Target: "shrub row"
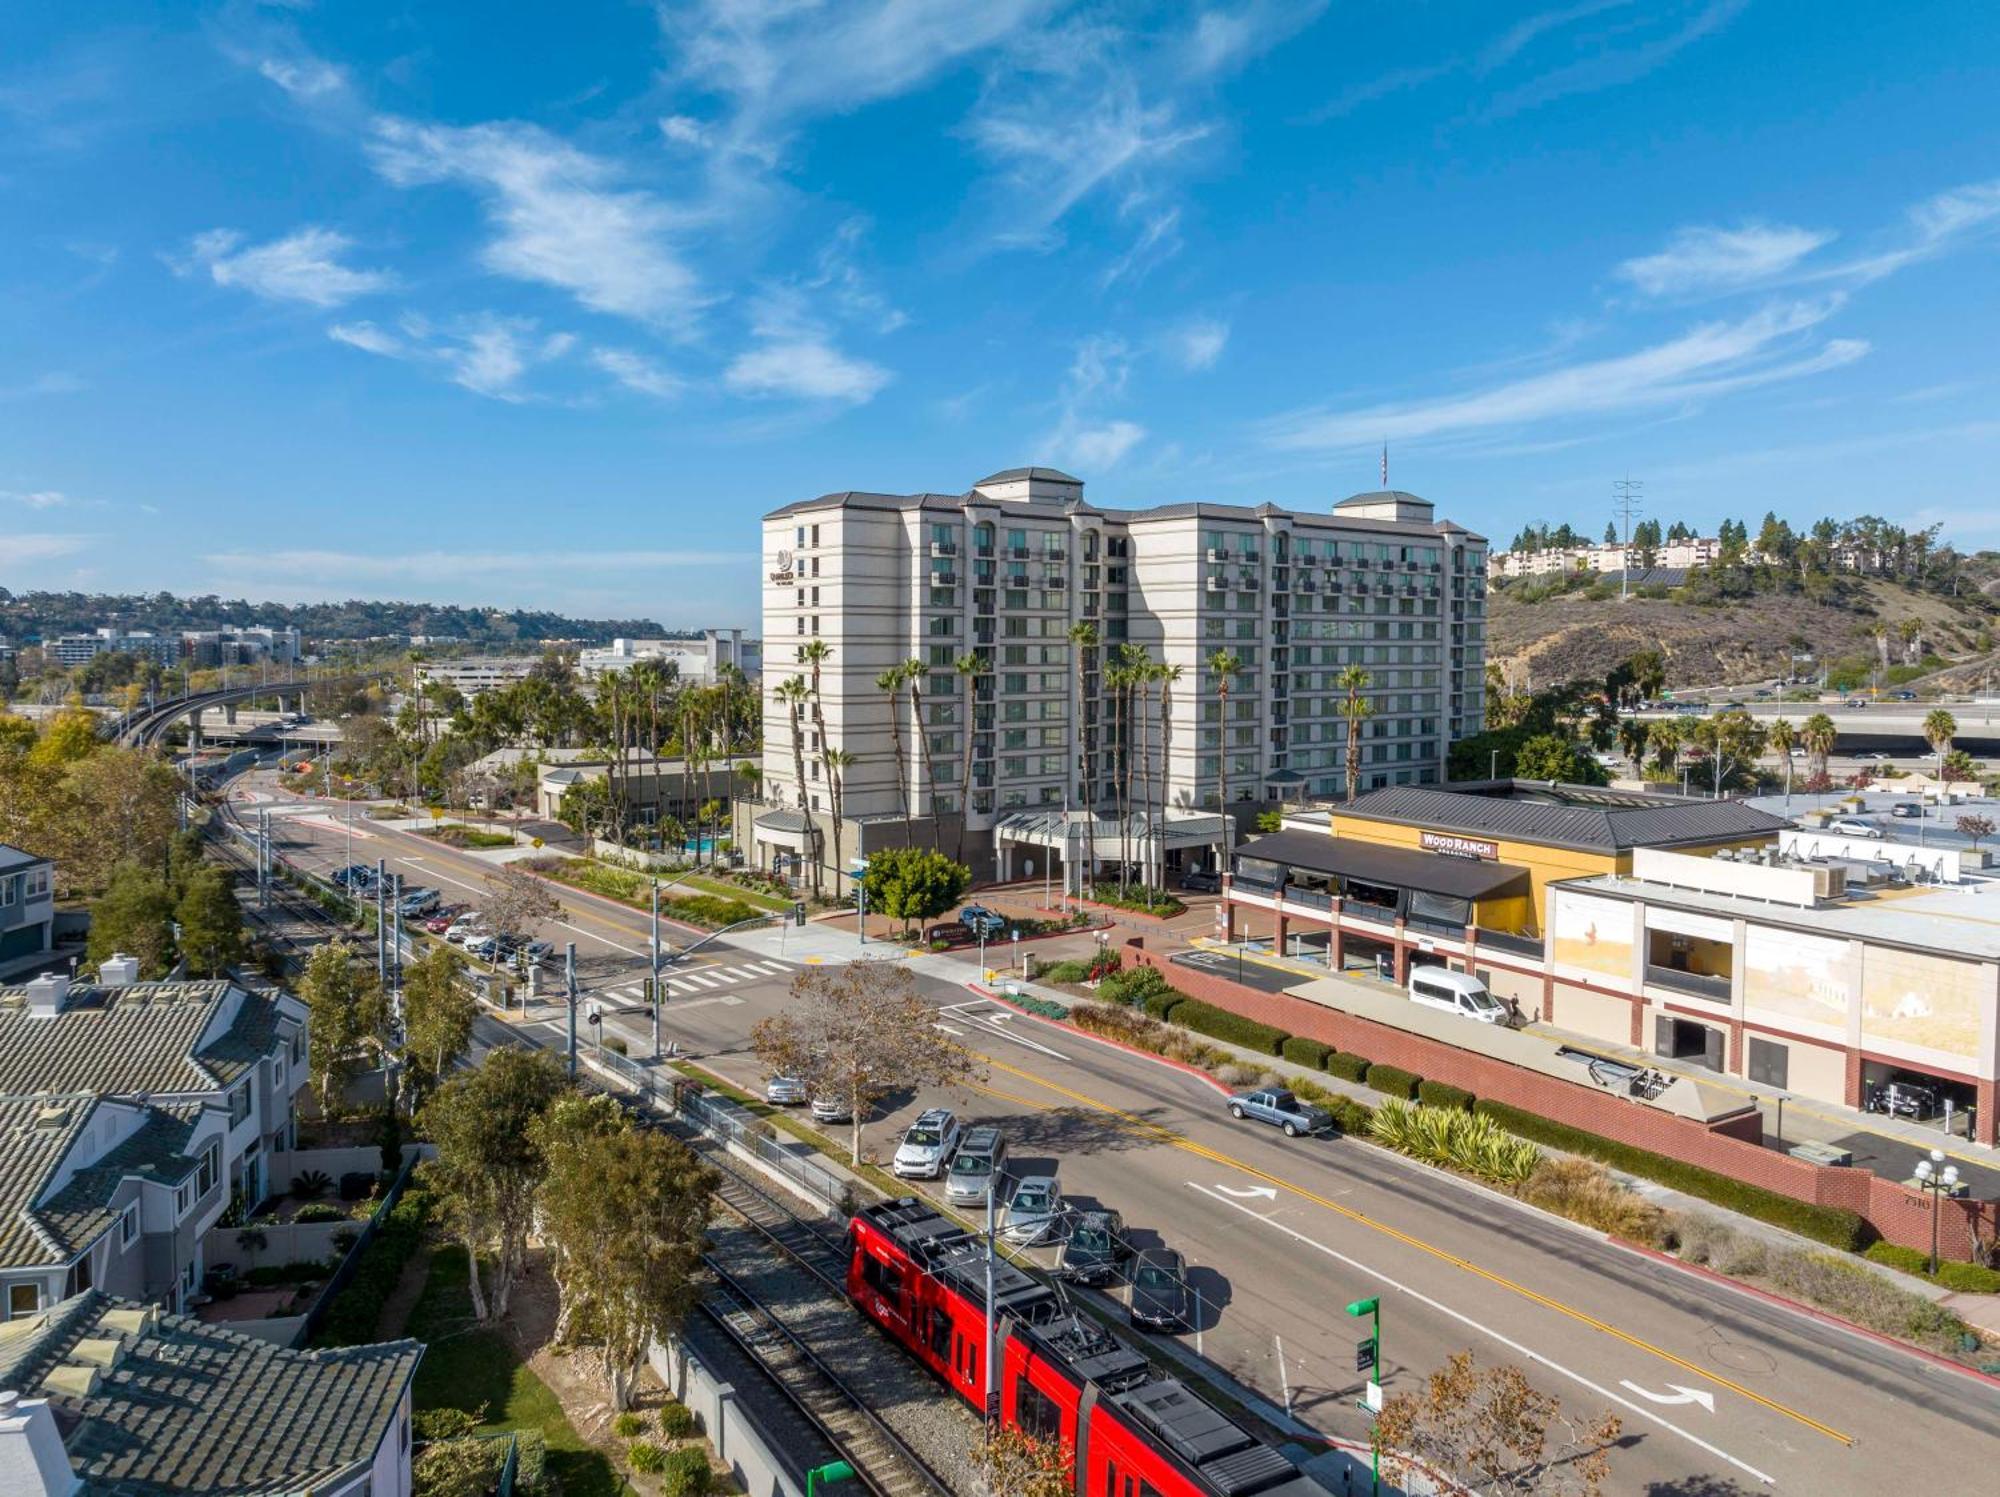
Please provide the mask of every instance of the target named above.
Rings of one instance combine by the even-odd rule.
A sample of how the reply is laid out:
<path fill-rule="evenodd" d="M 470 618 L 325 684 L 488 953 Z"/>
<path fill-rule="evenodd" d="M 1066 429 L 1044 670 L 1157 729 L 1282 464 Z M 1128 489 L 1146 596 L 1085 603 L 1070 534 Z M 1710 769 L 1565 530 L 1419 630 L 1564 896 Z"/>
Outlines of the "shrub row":
<path fill-rule="evenodd" d="M 1373 1089 L 1393 1099 L 1408 1101 L 1415 1096 L 1422 1079 L 1414 1073 L 1393 1066 L 1377 1064 L 1370 1066 L 1367 1072 L 1367 1084 Z"/>
<path fill-rule="evenodd" d="M 1215 1039 L 1238 1045 L 1265 1055 L 1277 1055 L 1282 1045 L 1290 1036 L 1280 1029 L 1195 999 L 1184 999 L 1171 1005 L 1163 1018 Z"/>
<path fill-rule="evenodd" d="M 1323 1068 L 1327 1073 L 1355 1083 L 1365 1083 L 1371 1071 L 1371 1063 L 1364 1057 L 1352 1052 L 1335 1052 L 1326 1057 Z"/>
<path fill-rule="evenodd" d="M 1417 1100 L 1428 1106 L 1470 1111 L 1476 1099 L 1469 1091 L 1441 1082 L 1430 1080 L 1421 1080 L 1417 1089 Z"/>
<path fill-rule="evenodd" d="M 1324 1070 L 1327 1058 L 1333 1053 L 1334 1047 L 1304 1036 L 1289 1036 L 1282 1042 L 1280 1053 L 1286 1060 L 1316 1070 Z"/>
<path fill-rule="evenodd" d="M 1926 1252 L 1882 1241 L 1869 1246 L 1865 1257 L 1907 1273 L 1928 1279 L 1954 1291 L 1987 1294 L 2000 1293 L 2000 1271 L 1970 1262 L 1940 1261 L 1938 1273 L 1933 1277 L 1929 1272 L 1929 1256 Z"/>
<path fill-rule="evenodd" d="M 1633 1146 L 1496 1102 L 1480 1099 L 1474 1108 L 1518 1135 L 1570 1153 L 1582 1155 L 1812 1239 L 1848 1251 L 1860 1251 L 1874 1234 L 1858 1212 L 1803 1202 L 1709 1169 Z"/>
<path fill-rule="evenodd" d="M 406 1262 L 417 1248 L 428 1213 L 428 1199 L 423 1191 L 412 1188 L 385 1214 L 373 1238 L 362 1251 L 352 1277 L 327 1306 L 313 1340 L 316 1346 L 358 1345 L 373 1341 L 382 1306 L 394 1289 Z"/>

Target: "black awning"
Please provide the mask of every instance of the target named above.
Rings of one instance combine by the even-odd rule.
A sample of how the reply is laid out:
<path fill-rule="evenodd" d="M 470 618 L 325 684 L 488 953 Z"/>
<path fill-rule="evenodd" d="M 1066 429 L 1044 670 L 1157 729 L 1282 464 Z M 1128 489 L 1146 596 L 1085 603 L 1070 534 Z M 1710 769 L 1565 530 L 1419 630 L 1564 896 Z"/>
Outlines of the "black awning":
<path fill-rule="evenodd" d="M 1240 844 L 1237 857 L 1271 862 L 1298 870 L 1466 899 L 1485 899 L 1529 892 L 1528 871 L 1511 865 L 1391 847 L 1325 833 L 1293 830 L 1269 834 Z"/>

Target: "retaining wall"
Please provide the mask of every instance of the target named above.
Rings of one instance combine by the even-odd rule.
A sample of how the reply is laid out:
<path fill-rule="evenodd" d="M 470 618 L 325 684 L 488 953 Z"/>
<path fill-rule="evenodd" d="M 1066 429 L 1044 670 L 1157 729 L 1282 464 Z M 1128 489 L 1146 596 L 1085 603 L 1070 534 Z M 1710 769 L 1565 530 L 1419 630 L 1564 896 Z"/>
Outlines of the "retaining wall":
<path fill-rule="evenodd" d="M 1170 961 L 1145 949 L 1143 937 L 1132 937 L 1124 944 L 1128 959 L 1159 969 L 1172 985 L 1188 995 L 1298 1035 L 1464 1089 L 1474 1095 L 1714 1171 L 1801 1201 L 1856 1211 L 1887 1241 L 1928 1251 L 1932 1240 L 1931 1197 L 1861 1169 L 1820 1166 L 1761 1146 L 1759 1120 L 1745 1115 L 1708 1125 L 1670 1115 L 1592 1087 L 1548 1077 L 1491 1057 L 1282 993 L 1267 992 Z M 1943 1255 L 1964 1260 L 1972 1254 L 1976 1235 L 1989 1240 L 2000 1234 L 2000 1202 L 1948 1201 L 1938 1227 Z"/>
<path fill-rule="evenodd" d="M 652 1343 L 647 1361 L 666 1389 L 700 1417 L 703 1432 L 748 1497 L 802 1497 L 803 1485 L 789 1473 L 787 1464 L 775 1453 L 736 1397 L 733 1385 L 722 1380 L 705 1365 L 685 1340 L 673 1338 Z"/>

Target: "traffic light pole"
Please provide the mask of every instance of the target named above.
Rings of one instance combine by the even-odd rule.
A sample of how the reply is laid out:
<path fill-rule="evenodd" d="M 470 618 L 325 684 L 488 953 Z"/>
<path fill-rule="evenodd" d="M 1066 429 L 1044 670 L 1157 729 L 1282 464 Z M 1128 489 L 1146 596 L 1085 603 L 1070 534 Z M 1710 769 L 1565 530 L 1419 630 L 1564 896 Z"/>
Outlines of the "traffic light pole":
<path fill-rule="evenodd" d="M 651 978 L 649 995 L 652 1009 L 652 1058 L 657 1063 L 661 1057 L 661 995 L 660 972 L 659 883 L 656 877 L 652 882 L 651 897 L 650 959 Z"/>
<path fill-rule="evenodd" d="M 1377 1417 L 1371 1425 L 1371 1495 L 1380 1497 L 1380 1454 L 1379 1421 L 1381 1393 L 1381 1317 L 1379 1296 L 1348 1303 L 1345 1310 L 1351 1318 L 1370 1317 L 1373 1328 L 1369 1337 L 1356 1345 L 1356 1371 L 1368 1371 L 1370 1376 L 1368 1395 L 1358 1406 Z"/>

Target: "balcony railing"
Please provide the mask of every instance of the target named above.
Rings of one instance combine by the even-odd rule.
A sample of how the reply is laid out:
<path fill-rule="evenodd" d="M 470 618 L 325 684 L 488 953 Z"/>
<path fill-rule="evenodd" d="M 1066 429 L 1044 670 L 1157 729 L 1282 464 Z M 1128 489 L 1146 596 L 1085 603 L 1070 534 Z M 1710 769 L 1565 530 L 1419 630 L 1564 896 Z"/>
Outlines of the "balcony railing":
<path fill-rule="evenodd" d="M 1283 894 L 1284 903 L 1324 911 L 1331 911 L 1331 894 L 1327 891 L 1287 886 Z"/>
<path fill-rule="evenodd" d="M 1387 925 L 1393 925 L 1397 917 L 1395 909 L 1351 900 L 1343 904 L 1343 914 L 1350 915 L 1366 922 Z"/>
<path fill-rule="evenodd" d="M 1717 1002 L 1728 1002 L 1731 998 L 1731 978 L 1706 975 L 1648 963 L 1645 968 L 1645 983 Z"/>
<path fill-rule="evenodd" d="M 1512 953 L 1540 959 L 1545 955 L 1544 941 L 1539 937 L 1494 930 L 1481 929 L 1477 933 L 1477 944 Z"/>

